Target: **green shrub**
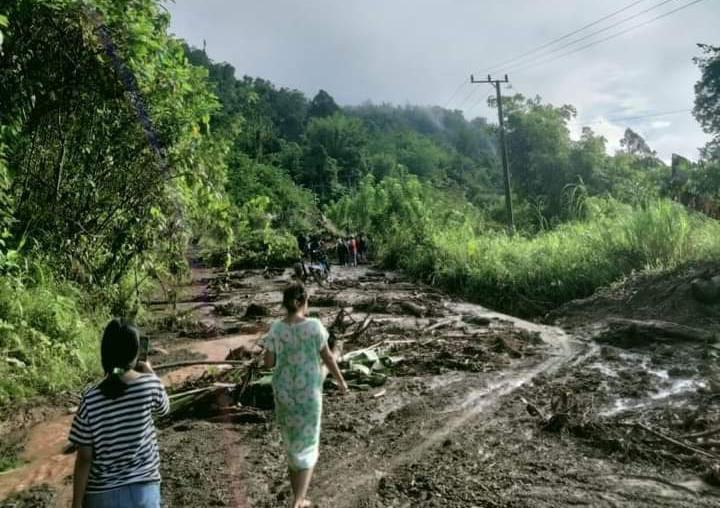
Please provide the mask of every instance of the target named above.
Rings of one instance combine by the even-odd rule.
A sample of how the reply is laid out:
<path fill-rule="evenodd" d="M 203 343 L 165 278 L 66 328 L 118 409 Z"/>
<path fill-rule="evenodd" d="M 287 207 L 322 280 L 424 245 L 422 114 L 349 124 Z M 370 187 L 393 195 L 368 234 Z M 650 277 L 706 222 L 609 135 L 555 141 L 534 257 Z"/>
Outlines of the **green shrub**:
<path fill-rule="evenodd" d="M 376 183 L 367 180 L 353 197 L 345 197 L 327 210 L 333 219 L 368 228 L 380 260 L 390 267 L 401 268 L 413 275 L 495 309 L 526 316 L 541 314 L 570 300 L 588 296 L 596 289 L 618 280 L 635 270 L 671 268 L 685 262 L 720 258 L 720 223 L 699 214 L 687 211 L 683 206 L 669 200 L 653 199 L 634 207 L 609 198 L 585 198 L 582 218 L 533 235 L 517 234 L 511 237 L 500 227 L 484 220 L 476 210 L 418 182 L 415 178 L 399 175 Z"/>
<path fill-rule="evenodd" d="M 50 394 L 66 389 L 76 389 L 92 375 L 99 372 L 99 333 L 103 311 L 91 314 L 86 311 L 87 305 L 79 289 L 72 285 L 55 281 L 46 269 L 37 263 L 20 275 L 0 275 L 0 406 L 39 394 Z"/>
<path fill-rule="evenodd" d="M 478 236 L 452 229 L 436 234 L 433 239 L 437 254 L 433 275 L 435 282 L 494 308 L 523 315 L 542 313 L 570 300 L 587 296 L 599 287 L 610 284 L 635 270 L 671 268 L 684 262 L 720 258 L 720 223 L 689 212 L 679 205 L 665 200 L 652 201 L 641 208 L 631 208 L 610 200 L 602 204 L 595 216 L 585 221 L 570 223 L 532 237 L 510 236 L 503 233 L 491 233 Z M 418 264 L 411 262 L 408 268 L 414 271 Z"/>

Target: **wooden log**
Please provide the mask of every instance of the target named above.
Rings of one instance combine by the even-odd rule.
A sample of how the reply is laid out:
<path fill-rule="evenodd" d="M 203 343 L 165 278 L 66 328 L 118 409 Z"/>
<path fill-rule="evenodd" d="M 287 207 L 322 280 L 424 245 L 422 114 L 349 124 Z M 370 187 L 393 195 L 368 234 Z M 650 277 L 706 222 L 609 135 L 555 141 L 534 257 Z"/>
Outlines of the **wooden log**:
<path fill-rule="evenodd" d="M 165 364 L 154 366 L 153 367 L 154 370 L 161 370 L 177 368 L 190 366 L 203 365 L 236 365 L 243 366 L 251 363 L 247 361 L 225 360 L 221 361 L 203 360 L 198 360 L 196 361 L 184 361 Z"/>
<path fill-rule="evenodd" d="M 676 340 L 692 342 L 706 342 L 715 340 L 714 334 L 705 330 L 690 327 L 675 323 L 657 320 L 638 320 L 622 318 L 610 318 L 605 322 L 609 325 L 610 330 L 600 335 L 599 339 L 602 340 L 604 335 L 611 342 L 616 340 L 618 332 L 625 334 L 627 339 L 649 339 L 668 338 Z"/>
<path fill-rule="evenodd" d="M 427 313 L 427 309 L 423 306 L 414 303 L 409 301 L 400 301 L 399 304 L 400 308 L 410 314 L 416 317 L 423 317 Z"/>
<path fill-rule="evenodd" d="M 234 388 L 237 385 L 229 383 L 213 383 L 212 385 L 201 388 L 194 389 L 181 392 L 174 393 L 167 397 L 171 400 L 182 398 L 184 397 L 201 393 L 224 389 Z"/>

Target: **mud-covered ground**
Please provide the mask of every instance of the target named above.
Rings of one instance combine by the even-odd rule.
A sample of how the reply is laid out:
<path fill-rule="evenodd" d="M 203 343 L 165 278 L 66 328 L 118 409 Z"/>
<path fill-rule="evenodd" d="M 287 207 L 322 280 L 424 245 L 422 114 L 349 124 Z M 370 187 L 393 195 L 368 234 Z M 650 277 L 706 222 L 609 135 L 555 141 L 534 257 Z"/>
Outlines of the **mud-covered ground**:
<path fill-rule="evenodd" d="M 720 454 L 720 433 L 692 438 L 720 427 L 720 397 L 716 396 L 713 368 L 716 348 L 710 339 L 678 341 L 667 337 L 623 339 L 624 331 L 608 326 L 607 317 L 673 320 L 671 309 L 681 308 L 683 317 L 675 322 L 712 330 L 714 307 L 686 301 L 686 273 L 662 279 L 666 299 L 657 300 L 657 279 L 634 280 L 548 317 L 568 330 L 524 322 L 456 300 L 432 288 L 411 283 L 398 275 L 360 268 L 337 270 L 329 287 L 312 286 L 311 311 L 343 338 L 345 352 L 374 346 L 397 361 L 382 372 L 388 377 L 380 386 L 354 379 L 351 394 L 340 396 L 329 386 L 326 391 L 320 459 L 309 497 L 320 507 L 649 506 L 688 507 L 720 505 L 720 491 L 710 484 L 716 479 L 709 473 Z M 283 447 L 270 410 L 245 407 L 221 417 L 199 408 L 162 424 L 159 431 L 162 453 L 163 493 L 167 507 L 235 506 L 274 507 L 288 505 L 290 498 Z M 161 297 L 152 307 L 153 359 L 156 365 L 205 357 L 221 360 L 235 347 L 247 351 L 234 358 L 248 358 L 271 320 L 281 315 L 281 290 L 290 281 L 290 272 L 243 271 L 224 275 L 198 268 L 190 285 L 179 292 L 179 303 L 174 311 Z M 174 393 L 223 379 L 222 368 L 190 366 L 162 373 Z M 4 502 L 0 506 L 62 506 L 62 485 L 36 488 Z"/>
<path fill-rule="evenodd" d="M 705 344 L 659 342 L 629 349 L 594 341 L 584 327 L 607 316 L 585 312 L 582 337 L 576 341 L 557 329 L 539 327 L 493 314 L 479 307 L 458 302 L 434 289 L 414 285 L 392 274 L 347 270 L 328 288 L 313 288 L 313 310 L 329 325 L 342 307 L 359 324 L 369 316 L 374 320 L 367 332 L 344 346 L 347 351 L 383 342 L 405 360 L 393 368 L 386 384 L 340 397 L 330 389 L 326 395 L 321 458 L 310 493 L 317 506 L 337 507 L 472 506 L 716 506 L 720 501 L 716 490 L 702 479 L 713 459 L 685 452 L 628 425 L 635 421 L 676 435 L 704 430 L 720 423 L 720 416 L 702 374 L 707 355 Z M 184 421 L 162 431 L 162 440 L 174 463 L 165 477 L 181 469 L 182 481 L 166 480 L 165 491 L 169 506 L 199 506 L 207 492 L 213 492 L 212 505 L 274 507 L 290 502 L 282 444 L 268 411 L 264 423 L 209 423 L 201 419 Z M 226 311 L 234 308 L 239 317 L 252 302 L 269 308 L 271 315 L 259 319 L 265 326 L 279 311 L 280 292 L 288 274 L 263 278 L 248 273 L 211 284 L 211 298 L 218 298 L 226 326 L 237 327 Z M 208 489 L 188 489 L 186 480 L 198 471 L 204 471 Z M 542 416 L 529 414 L 527 404 L 542 411 Z M 212 455 L 219 442 L 223 453 Z"/>

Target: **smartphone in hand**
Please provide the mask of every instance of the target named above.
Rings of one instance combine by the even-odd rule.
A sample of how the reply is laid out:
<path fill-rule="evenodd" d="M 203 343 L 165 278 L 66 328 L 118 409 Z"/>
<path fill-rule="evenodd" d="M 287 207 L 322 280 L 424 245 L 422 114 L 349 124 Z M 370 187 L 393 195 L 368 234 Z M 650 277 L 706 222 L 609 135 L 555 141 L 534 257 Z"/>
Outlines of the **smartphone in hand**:
<path fill-rule="evenodd" d="M 150 347 L 150 342 L 148 337 L 141 337 L 139 342 L 138 361 L 146 362 L 147 360 Z"/>

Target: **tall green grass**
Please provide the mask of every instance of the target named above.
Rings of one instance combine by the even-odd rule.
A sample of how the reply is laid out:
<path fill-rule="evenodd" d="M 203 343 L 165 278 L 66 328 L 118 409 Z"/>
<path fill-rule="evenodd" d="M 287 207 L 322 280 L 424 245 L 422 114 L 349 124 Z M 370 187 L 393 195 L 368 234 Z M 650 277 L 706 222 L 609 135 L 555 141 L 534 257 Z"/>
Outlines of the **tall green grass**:
<path fill-rule="evenodd" d="M 67 389 L 76 389 L 99 370 L 99 332 L 102 320 L 106 314 L 103 309 L 91 310 L 86 296 L 72 284 L 57 281 L 46 268 L 39 264 L 34 264 L 20 273 L 0 275 L 0 407 L 37 395 L 50 394 Z"/>
<path fill-rule="evenodd" d="M 445 226 L 437 225 L 426 230 L 425 241 L 417 242 L 401 232 L 383 237 L 382 257 L 416 276 L 495 309 L 526 316 L 538 315 L 573 299 L 589 296 L 595 289 L 612 283 L 637 270 L 671 268 L 683 263 L 702 260 L 720 260 L 720 222 L 689 211 L 672 201 L 659 199 L 634 208 L 610 199 L 593 199 L 590 204 L 589 217 L 533 236 L 511 235 L 497 231 L 480 231 L 466 225 Z"/>

